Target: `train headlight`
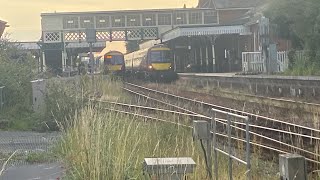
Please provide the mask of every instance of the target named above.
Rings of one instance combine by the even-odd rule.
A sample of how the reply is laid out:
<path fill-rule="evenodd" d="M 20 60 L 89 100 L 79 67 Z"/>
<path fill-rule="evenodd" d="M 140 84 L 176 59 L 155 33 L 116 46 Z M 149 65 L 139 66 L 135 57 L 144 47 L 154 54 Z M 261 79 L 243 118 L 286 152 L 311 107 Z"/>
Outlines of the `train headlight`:
<path fill-rule="evenodd" d="M 150 69 L 153 69 L 153 67 L 154 66 L 150 65 L 149 64 L 148 69 L 152 70 Z"/>

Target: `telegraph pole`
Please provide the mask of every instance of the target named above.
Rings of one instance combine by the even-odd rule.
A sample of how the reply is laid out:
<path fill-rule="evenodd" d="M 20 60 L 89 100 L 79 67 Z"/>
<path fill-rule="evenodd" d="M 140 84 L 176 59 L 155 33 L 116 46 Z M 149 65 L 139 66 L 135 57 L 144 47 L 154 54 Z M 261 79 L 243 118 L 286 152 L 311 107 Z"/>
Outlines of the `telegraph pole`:
<path fill-rule="evenodd" d="M 93 92 L 95 91 L 94 74 L 95 68 L 95 64 L 93 55 L 92 50 L 92 44 L 96 42 L 96 30 L 94 29 L 86 29 L 86 40 L 89 44 L 90 51 L 90 55 L 91 71 L 92 84 Z"/>

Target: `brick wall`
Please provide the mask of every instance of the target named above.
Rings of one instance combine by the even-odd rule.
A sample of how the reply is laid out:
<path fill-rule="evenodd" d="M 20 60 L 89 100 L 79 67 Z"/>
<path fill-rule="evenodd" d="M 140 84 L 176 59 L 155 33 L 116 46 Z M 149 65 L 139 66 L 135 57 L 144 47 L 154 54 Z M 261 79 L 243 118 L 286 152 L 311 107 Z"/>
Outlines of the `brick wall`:
<path fill-rule="evenodd" d="M 249 9 L 233 9 L 229 10 L 219 10 L 219 20 L 220 24 L 225 25 L 227 25 L 234 22 L 236 20 L 243 16 L 245 13 L 249 11 Z"/>

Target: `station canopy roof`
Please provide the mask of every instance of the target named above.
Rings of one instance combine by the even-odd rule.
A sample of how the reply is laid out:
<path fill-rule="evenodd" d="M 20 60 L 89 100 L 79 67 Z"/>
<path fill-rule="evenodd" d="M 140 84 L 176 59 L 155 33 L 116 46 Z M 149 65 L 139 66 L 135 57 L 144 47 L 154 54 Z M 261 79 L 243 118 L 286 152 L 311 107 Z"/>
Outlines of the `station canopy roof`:
<path fill-rule="evenodd" d="M 246 35 L 250 34 L 250 28 L 242 25 L 236 25 L 234 26 L 225 26 L 205 27 L 191 27 L 193 28 L 185 27 L 179 27 L 167 32 L 162 35 L 162 41 L 165 42 L 181 37 L 201 36 L 211 36 L 215 35 L 232 34 Z"/>

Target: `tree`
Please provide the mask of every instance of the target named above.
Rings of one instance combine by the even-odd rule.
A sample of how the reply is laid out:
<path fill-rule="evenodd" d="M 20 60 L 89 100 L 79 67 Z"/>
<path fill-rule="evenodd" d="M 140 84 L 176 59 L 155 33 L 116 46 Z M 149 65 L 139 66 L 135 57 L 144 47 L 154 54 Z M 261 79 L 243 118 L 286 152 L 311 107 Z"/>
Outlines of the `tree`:
<path fill-rule="evenodd" d="M 7 96 L 6 101 L 7 99 L 6 106 L 13 107 L 18 106 L 26 109 L 31 108 L 30 96 L 31 94 L 31 85 L 30 81 L 35 77 L 34 71 L 35 67 L 35 60 L 29 54 L 19 50 L 18 46 L 11 42 L 7 39 L 0 39 L 0 86 L 5 86 L 6 92 L 9 92 L 5 95 Z"/>
<path fill-rule="evenodd" d="M 288 39 L 293 42 L 294 48 L 308 50 L 305 52 L 308 52 L 306 66 L 311 66 L 320 67 L 320 4 L 318 0 L 275 0 L 271 2 L 268 8 L 264 13 L 266 17 L 269 17 L 274 29 L 280 37 Z"/>
<path fill-rule="evenodd" d="M 139 50 L 139 44 L 143 43 L 149 40 L 133 40 L 131 41 L 127 41 L 126 44 L 127 53 L 129 53 Z"/>
<path fill-rule="evenodd" d="M 127 53 L 129 53 L 139 50 L 139 42 L 141 41 L 137 40 L 133 40 L 135 41 L 127 41 L 126 44 Z"/>

